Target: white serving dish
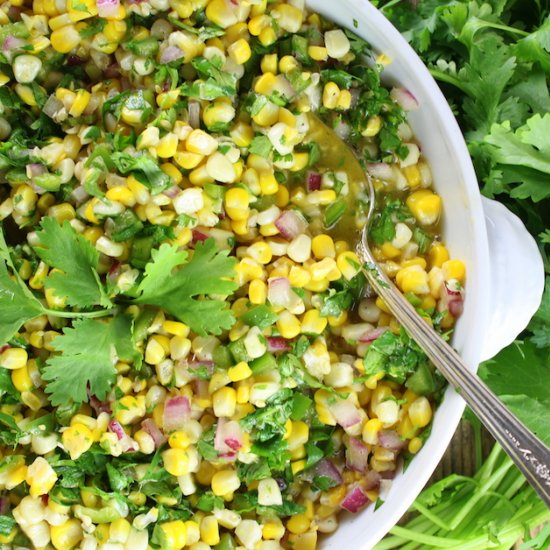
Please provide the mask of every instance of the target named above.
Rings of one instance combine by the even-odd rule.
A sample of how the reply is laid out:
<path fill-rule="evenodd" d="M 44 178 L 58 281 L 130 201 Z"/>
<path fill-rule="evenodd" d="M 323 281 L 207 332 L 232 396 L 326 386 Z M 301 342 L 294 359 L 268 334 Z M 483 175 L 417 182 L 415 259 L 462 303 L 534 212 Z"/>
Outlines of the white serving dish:
<path fill-rule="evenodd" d="M 498 202 L 481 197 L 473 166 L 460 129 L 441 91 L 425 66 L 401 35 L 381 13 L 366 0 L 305 0 L 308 8 L 351 30 L 369 42 L 376 53 L 383 53 L 392 60 L 383 73 L 385 83 L 407 87 L 419 101 L 420 109 L 410 113 L 409 120 L 423 152 L 431 166 L 434 177 L 434 187 L 442 197 L 444 206 L 443 235 L 453 258 L 462 259 L 467 267 L 466 297 L 464 312 L 457 324 L 453 344 L 469 367 L 475 371 L 480 362 L 491 357 L 514 340 L 525 327 L 540 303 L 544 285 L 543 264 L 536 244 L 519 219 Z M 452 388 L 448 388 L 435 416 L 431 436 L 405 472 L 398 475 L 384 499 L 385 503 L 375 511 L 373 506 L 354 516 L 347 514 L 337 531 L 320 544 L 322 550 L 344 549 L 369 550 L 394 526 L 425 485 L 443 455 L 462 416 L 465 403 Z"/>

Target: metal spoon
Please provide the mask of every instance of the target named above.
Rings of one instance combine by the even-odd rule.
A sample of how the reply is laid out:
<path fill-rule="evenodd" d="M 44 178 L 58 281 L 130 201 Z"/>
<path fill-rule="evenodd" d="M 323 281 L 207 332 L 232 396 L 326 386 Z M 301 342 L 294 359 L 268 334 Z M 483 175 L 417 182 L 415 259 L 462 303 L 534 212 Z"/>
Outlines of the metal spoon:
<path fill-rule="evenodd" d="M 363 264 L 362 271 L 375 292 L 381 298 L 398 321 L 403 326 L 449 383 L 457 390 L 472 410 L 510 457 L 545 503 L 550 509 L 550 451 L 497 397 L 474 372 L 469 369 L 454 349 L 422 318 L 389 278 L 377 262 L 369 248 L 368 235 L 374 211 L 376 198 L 373 184 L 370 177 L 366 175 L 351 149 L 343 142 L 337 134 L 311 113 L 308 117 L 309 127 L 307 140 L 316 142 L 321 152 L 321 165 L 330 170 L 341 170 L 347 173 L 349 180 L 361 185 L 369 193 L 369 208 L 366 222 L 356 251 Z"/>

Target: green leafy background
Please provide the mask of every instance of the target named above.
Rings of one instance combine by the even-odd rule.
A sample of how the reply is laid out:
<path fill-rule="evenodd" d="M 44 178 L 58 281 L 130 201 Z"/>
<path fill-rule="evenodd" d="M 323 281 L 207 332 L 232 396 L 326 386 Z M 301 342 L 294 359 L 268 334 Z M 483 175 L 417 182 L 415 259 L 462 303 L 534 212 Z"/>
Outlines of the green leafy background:
<path fill-rule="evenodd" d="M 389 0 L 375 3 L 403 34 L 426 64 L 442 89 L 461 127 L 473 160 L 482 194 L 500 201 L 521 218 L 538 243 L 547 275 L 550 271 L 549 246 L 550 242 L 550 3 L 546 0 Z M 499 447 L 495 446 L 482 465 L 479 451 L 477 473 L 471 478 L 454 474 L 426 489 L 412 507 L 413 517 L 393 530 L 375 549 L 398 548 L 510 548 L 521 538 L 530 539 L 518 546 L 522 550 L 550 547 L 550 529 L 547 524 L 537 536 L 530 537 L 529 531 L 550 521 L 550 513 Z M 480 367 L 480 375 L 499 397 L 543 440 L 550 446 L 550 278 L 546 277 L 545 293 L 539 310 L 518 340 Z M 477 435 L 479 440 L 479 422 L 469 413 Z"/>

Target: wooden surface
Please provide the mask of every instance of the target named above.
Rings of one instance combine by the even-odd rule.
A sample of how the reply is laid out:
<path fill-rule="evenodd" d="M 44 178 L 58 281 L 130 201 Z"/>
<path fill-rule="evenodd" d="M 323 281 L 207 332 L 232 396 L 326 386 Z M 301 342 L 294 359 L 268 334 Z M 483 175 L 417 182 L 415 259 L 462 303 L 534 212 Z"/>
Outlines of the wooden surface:
<path fill-rule="evenodd" d="M 467 421 L 462 420 L 457 430 L 454 435 L 450 445 L 431 478 L 427 484 L 430 484 L 443 478 L 453 473 L 470 476 L 475 473 L 475 454 L 473 430 Z M 482 445 L 483 451 L 483 457 L 486 457 L 492 448 L 494 441 L 490 435 L 483 429 Z"/>

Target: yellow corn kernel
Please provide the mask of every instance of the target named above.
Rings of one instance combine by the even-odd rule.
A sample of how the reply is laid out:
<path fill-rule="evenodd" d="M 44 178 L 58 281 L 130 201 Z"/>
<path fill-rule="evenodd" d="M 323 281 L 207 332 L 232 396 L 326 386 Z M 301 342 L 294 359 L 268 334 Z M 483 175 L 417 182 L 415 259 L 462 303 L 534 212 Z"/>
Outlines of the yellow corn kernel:
<path fill-rule="evenodd" d="M 178 185 L 182 182 L 183 176 L 179 169 L 174 165 L 168 162 L 167 163 L 163 163 L 160 167 L 162 171 L 166 174 L 173 180 L 176 185 Z"/>
<path fill-rule="evenodd" d="M 328 235 L 324 234 L 316 235 L 312 240 L 312 252 L 315 258 L 320 260 L 327 257 L 331 258 L 335 258 L 336 254 L 334 242 L 332 238 Z"/>
<path fill-rule="evenodd" d="M 308 49 L 308 53 L 311 58 L 317 61 L 325 61 L 328 59 L 328 55 L 326 47 L 322 46 L 309 46 Z"/>
<path fill-rule="evenodd" d="M 24 464 L 11 466 L 9 470 L 9 474 L 5 482 L 6 488 L 11 489 L 17 486 L 26 480 L 28 471 L 28 467 Z"/>
<path fill-rule="evenodd" d="M 115 417 L 121 424 L 126 425 L 133 424 L 145 416 L 146 410 L 145 397 L 142 395 L 132 396 L 134 395 L 126 395 L 119 399 L 117 409 L 115 413 Z"/>
<path fill-rule="evenodd" d="M 0 367 L 12 370 L 20 369 L 26 366 L 28 358 L 27 352 L 24 348 L 20 348 L 13 347 L 4 350 L 0 355 Z"/>
<path fill-rule="evenodd" d="M 433 225 L 438 221 L 441 214 L 442 207 L 441 202 L 441 198 L 428 189 L 422 189 L 412 193 L 406 200 L 407 205 L 419 223 L 423 225 Z"/>
<path fill-rule="evenodd" d="M 362 135 L 366 137 L 372 137 L 378 134 L 382 126 L 382 119 L 379 115 L 375 115 L 368 119 L 366 128 L 362 131 Z"/>
<path fill-rule="evenodd" d="M 287 339 L 291 339 L 297 336 L 300 332 L 301 328 L 301 324 L 297 317 L 293 314 L 286 311 L 282 311 L 279 315 L 276 323 L 278 331 L 283 338 Z"/>
<path fill-rule="evenodd" d="M 50 526 L 50 535 L 52 544 L 56 550 L 70 550 L 79 544 L 83 536 L 83 532 L 80 520 L 75 518 L 71 518 L 61 525 L 54 525 Z"/>
<path fill-rule="evenodd" d="M 306 168 L 309 162 L 309 153 L 305 152 L 293 152 L 293 163 L 290 169 L 291 172 L 298 172 Z"/>
<path fill-rule="evenodd" d="M 251 256 L 254 260 L 263 265 L 269 264 L 272 259 L 273 254 L 270 246 L 264 241 L 259 241 L 249 246 L 247 250 L 247 254 Z"/>
<path fill-rule="evenodd" d="M 106 192 L 106 198 L 112 201 L 120 202 L 126 206 L 131 207 L 135 205 L 135 198 L 133 193 L 128 187 L 124 186 L 117 186 L 110 189 Z"/>
<path fill-rule="evenodd" d="M 175 134 L 170 132 L 161 138 L 158 145 L 156 149 L 157 155 L 161 158 L 172 158 L 175 154 L 177 150 L 178 143 L 178 139 Z"/>
<path fill-rule="evenodd" d="M 340 90 L 337 84 L 331 81 L 326 84 L 323 90 L 322 98 L 323 106 L 328 109 L 335 109 L 337 106 L 340 94 Z"/>
<path fill-rule="evenodd" d="M 29 373 L 27 365 L 26 365 L 18 369 L 12 371 L 11 376 L 12 382 L 16 389 L 21 392 L 26 392 L 31 391 L 34 385 Z"/>
<path fill-rule="evenodd" d="M 300 534 L 305 533 L 309 529 L 311 522 L 306 516 L 305 514 L 298 514 L 293 516 L 288 520 L 287 524 L 287 528 L 291 533 L 296 534 Z"/>
<path fill-rule="evenodd" d="M 69 111 L 69 115 L 76 117 L 80 117 L 88 105 L 91 98 L 91 94 L 86 90 L 81 89 L 76 92 L 75 98 L 73 102 Z"/>
<path fill-rule="evenodd" d="M 418 437 L 413 437 L 415 438 L 411 439 L 408 445 L 408 450 L 411 454 L 415 454 L 418 453 L 421 448 L 422 448 L 423 444 L 422 440 Z"/>
<path fill-rule="evenodd" d="M 430 423 L 432 416 L 432 408 L 427 398 L 422 396 L 414 400 L 410 405 L 408 409 L 408 415 L 414 427 L 421 428 L 425 427 Z"/>
<path fill-rule="evenodd" d="M 234 187 L 227 191 L 224 198 L 225 208 L 226 212 L 231 219 L 237 221 L 247 220 L 248 216 L 250 198 L 248 193 L 245 189 Z"/>
<path fill-rule="evenodd" d="M 300 472 L 304 470 L 306 465 L 306 460 L 299 460 L 291 462 L 291 469 L 293 474 L 295 475 Z"/>
<path fill-rule="evenodd" d="M 363 427 L 362 434 L 363 441 L 368 444 L 372 445 L 376 445 L 378 442 L 378 432 L 382 429 L 382 425 L 381 421 L 377 418 L 373 418 L 368 420 Z"/>
<path fill-rule="evenodd" d="M 76 460 L 79 457 L 91 447 L 94 441 L 94 437 L 93 433 L 86 425 L 79 423 L 73 424 L 64 431 L 62 435 L 62 442 L 63 446 L 70 456 L 72 460 Z"/>
<path fill-rule="evenodd" d="M 28 105 L 32 107 L 38 106 L 32 89 L 32 88 L 27 85 L 21 84 L 20 83 L 15 86 L 15 90 L 18 95 L 23 102 Z"/>
<path fill-rule="evenodd" d="M 250 59 L 251 55 L 251 49 L 247 39 L 241 38 L 229 46 L 227 50 L 229 56 L 236 64 L 243 65 Z"/>
<path fill-rule="evenodd" d="M 186 451 L 180 448 L 170 448 L 162 453 L 164 467 L 168 473 L 177 477 L 189 473 L 189 457 Z"/>
<path fill-rule="evenodd" d="M 79 33 L 74 25 L 67 25 L 53 31 L 50 37 L 51 44 L 53 49 L 60 53 L 68 53 L 79 45 L 82 39 Z"/>
<path fill-rule="evenodd" d="M 273 172 L 262 171 L 259 175 L 259 181 L 262 195 L 273 195 L 277 193 L 279 185 L 275 177 Z"/>
<path fill-rule="evenodd" d="M 239 147 L 248 147 L 252 141 L 254 137 L 254 132 L 253 128 L 249 125 L 243 122 L 239 122 L 230 130 L 230 135 L 234 143 Z"/>
<path fill-rule="evenodd" d="M 217 417 L 231 417 L 235 412 L 237 399 L 236 390 L 231 387 L 223 387 L 215 391 L 212 397 L 212 405 L 214 413 Z"/>
<path fill-rule="evenodd" d="M 339 94 L 337 100 L 336 108 L 340 110 L 347 110 L 350 108 L 351 104 L 352 97 L 350 91 L 348 90 L 342 90 Z"/>
<path fill-rule="evenodd" d="M 267 297 L 267 286 L 265 282 L 259 279 L 255 279 L 250 282 L 248 293 L 251 304 L 265 304 Z"/>
<path fill-rule="evenodd" d="M 441 268 L 445 262 L 449 261 L 449 254 L 447 249 L 442 243 L 436 242 L 431 247 L 429 251 L 430 267 L 437 267 Z"/>
<path fill-rule="evenodd" d="M 157 335 L 149 338 L 146 348 L 145 353 L 145 361 L 149 364 L 153 365 L 157 365 L 161 363 L 166 357 L 167 352 L 160 339 Z"/>
<path fill-rule="evenodd" d="M 253 121 L 260 126 L 265 127 L 271 126 L 275 124 L 278 120 L 279 112 L 279 107 L 270 101 L 269 103 L 265 104 L 259 112 L 252 117 Z"/>
<path fill-rule="evenodd" d="M 465 266 L 463 262 L 459 260 L 446 260 L 442 265 L 443 274 L 446 281 L 453 279 L 455 279 L 462 283 L 465 278 Z"/>
<path fill-rule="evenodd" d="M 171 433 L 168 439 L 168 443 L 171 448 L 186 449 L 188 448 L 191 442 L 189 436 L 186 432 L 182 431 L 176 431 Z"/>
<path fill-rule="evenodd" d="M 419 265 L 413 265 L 399 270 L 396 276 L 396 282 L 399 287 L 404 293 L 411 292 L 417 294 L 428 294 L 430 290 L 427 272 Z"/>
<path fill-rule="evenodd" d="M 218 520 L 213 516 L 207 516 L 202 519 L 200 525 L 200 529 L 201 541 L 210 546 L 214 546 L 219 544 L 220 540 Z"/>
<path fill-rule="evenodd" d="M 355 253 L 350 251 L 346 251 L 338 254 L 336 262 L 338 268 L 344 277 L 348 280 L 352 279 L 360 270 L 360 263 L 359 259 Z"/>
<path fill-rule="evenodd" d="M 267 47 L 276 42 L 277 38 L 277 35 L 275 31 L 272 27 L 265 27 L 260 33 L 258 37 L 259 41 L 262 45 L 262 46 Z"/>
<path fill-rule="evenodd" d="M 119 543 L 125 543 L 127 540 L 130 534 L 132 526 L 128 520 L 124 518 L 117 518 L 110 524 L 109 531 L 109 537 L 112 542 Z"/>
<path fill-rule="evenodd" d="M 304 315 L 302 320 L 301 329 L 302 334 L 312 334 L 317 335 L 322 333 L 325 329 L 327 325 L 328 321 L 326 317 L 321 317 L 319 311 L 316 309 L 309 309 Z"/>
<path fill-rule="evenodd" d="M 271 518 L 264 523 L 262 527 L 262 536 L 264 540 L 280 540 L 283 536 L 285 532 L 285 528 L 282 522 L 279 518 L 275 517 Z"/>
<path fill-rule="evenodd" d="M 218 496 L 223 496 L 232 493 L 238 489 L 241 483 L 236 471 L 227 469 L 229 470 L 222 470 L 214 474 L 211 481 L 212 492 Z"/>
<path fill-rule="evenodd" d="M 284 74 L 297 70 L 301 67 L 298 62 L 295 58 L 290 55 L 284 55 L 280 60 L 278 66 L 280 72 Z M 275 67 L 273 71 L 271 71 L 275 73 L 277 68 L 276 61 L 275 57 Z"/>
<path fill-rule="evenodd" d="M 271 54 L 267 54 L 263 56 L 261 61 L 260 66 L 262 73 L 271 73 L 276 74 L 277 72 L 278 57 L 276 53 Z"/>
<path fill-rule="evenodd" d="M 422 183 L 420 171 L 417 165 L 411 165 L 403 168 L 403 172 L 405 176 L 410 187 L 413 188 L 417 187 Z"/>
<path fill-rule="evenodd" d="M 311 277 L 310 272 L 306 269 L 299 266 L 292 266 L 288 275 L 289 282 L 291 283 L 291 286 L 298 288 L 302 288 L 308 285 L 311 281 Z"/>
<path fill-rule="evenodd" d="M 216 151 L 218 147 L 218 143 L 217 140 L 202 130 L 196 129 L 190 133 L 185 142 L 187 151 L 194 153 L 208 156 Z"/>
<path fill-rule="evenodd" d="M 187 544 L 187 527 L 184 521 L 180 520 L 176 520 L 160 524 L 160 528 L 164 536 L 164 541 L 168 550 L 179 550 Z"/>
<path fill-rule="evenodd" d="M 46 460 L 42 457 L 37 457 L 27 470 L 26 481 L 29 486 L 29 492 L 32 498 L 36 498 L 43 494 L 47 494 L 55 484 L 57 480 L 57 474 Z"/>
<path fill-rule="evenodd" d="M 232 382 L 236 382 L 247 379 L 252 375 L 252 371 L 246 362 L 241 361 L 236 365 L 228 369 L 228 375 Z"/>
<path fill-rule="evenodd" d="M 392 259 L 396 258 L 401 254 L 401 250 L 397 248 L 392 244 L 389 242 L 385 242 L 381 247 L 381 251 L 385 259 Z"/>

